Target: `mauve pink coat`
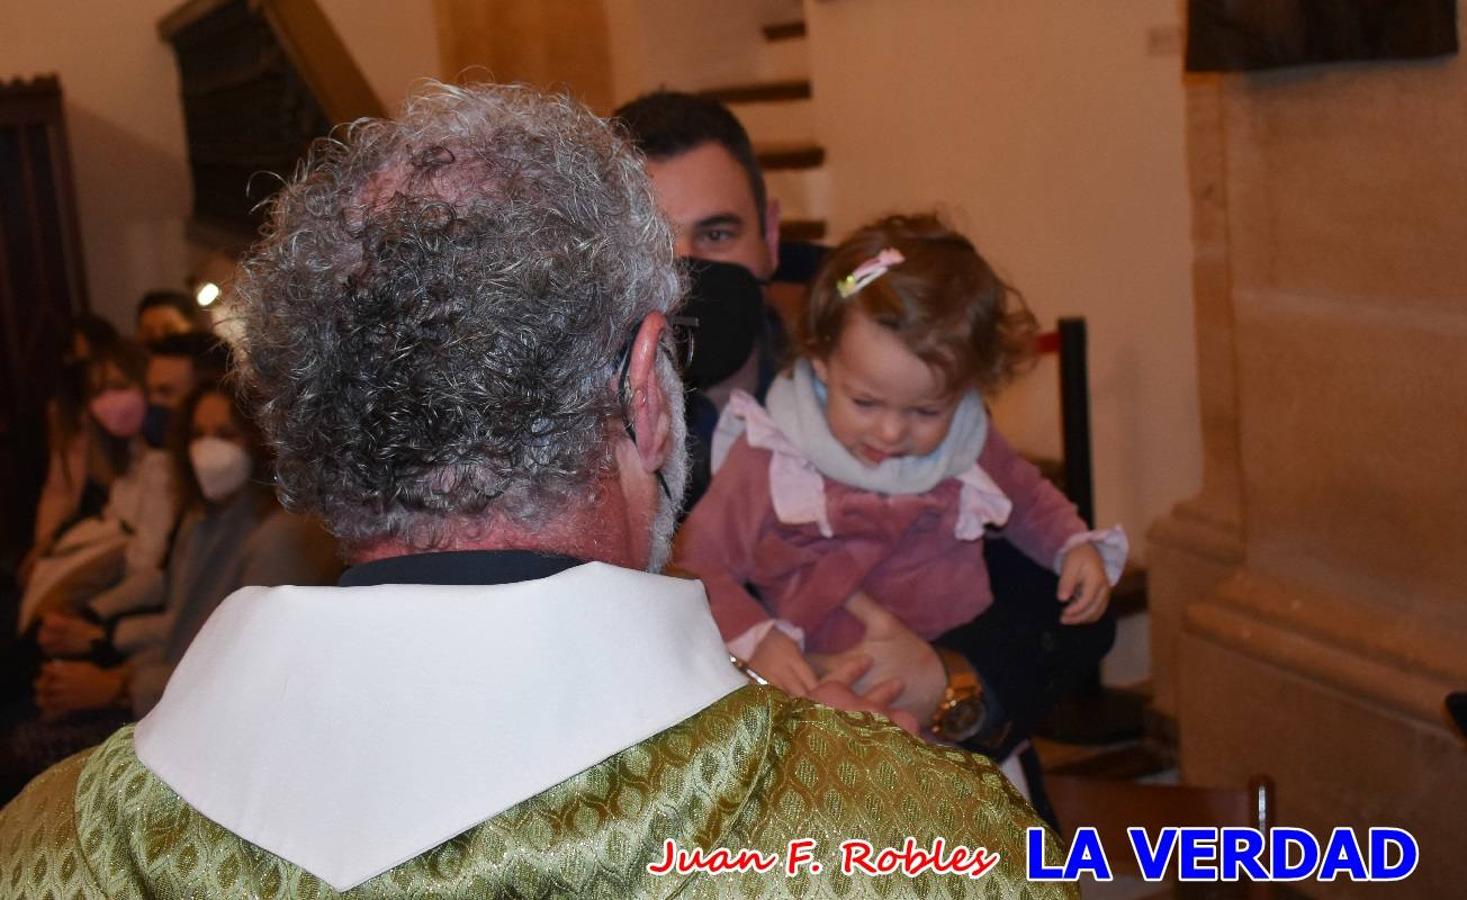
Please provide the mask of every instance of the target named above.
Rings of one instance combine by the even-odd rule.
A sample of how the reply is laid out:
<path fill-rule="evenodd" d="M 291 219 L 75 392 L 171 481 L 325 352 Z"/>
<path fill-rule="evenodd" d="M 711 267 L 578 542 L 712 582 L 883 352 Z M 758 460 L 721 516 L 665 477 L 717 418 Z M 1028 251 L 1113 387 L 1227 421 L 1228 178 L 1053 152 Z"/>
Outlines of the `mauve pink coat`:
<path fill-rule="evenodd" d="M 921 495 L 885 495 L 824 479 L 825 500 L 834 537 L 823 538 L 816 524 L 788 525 L 777 520 L 770 498 L 770 451 L 753 447 L 741 435 L 679 534 L 674 564 L 704 581 L 714 617 L 726 642 L 769 618 L 783 619 L 805 630 L 807 652 L 838 652 L 859 643 L 864 627 L 842 607 L 851 594 L 862 589 L 928 641 L 984 612 L 993 600 L 980 540 L 961 540 L 954 535 L 962 484 L 954 477 Z M 1068 539 L 1087 530 L 1072 504 L 991 427 L 978 463 L 1013 503 L 1013 510 L 1001 534 L 1048 570 Z M 747 583 L 758 591 L 762 604 L 743 587 Z"/>

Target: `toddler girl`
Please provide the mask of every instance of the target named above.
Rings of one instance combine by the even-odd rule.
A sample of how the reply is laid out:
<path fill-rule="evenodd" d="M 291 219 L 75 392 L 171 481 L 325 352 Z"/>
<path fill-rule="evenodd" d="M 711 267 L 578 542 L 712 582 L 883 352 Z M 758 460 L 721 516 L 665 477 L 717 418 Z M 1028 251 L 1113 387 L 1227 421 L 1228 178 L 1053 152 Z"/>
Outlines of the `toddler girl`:
<path fill-rule="evenodd" d="M 832 251 L 813 286 L 800 337 L 800 359 L 770 387 L 766 407 L 740 392 L 731 399 L 713 443 L 715 478 L 681 530 L 676 565 L 704 581 L 714 616 L 731 651 L 780 688 L 801 696 L 818 682 L 803 653 L 837 653 L 859 643 L 864 628 L 845 606 L 871 598 L 928 641 L 978 616 L 993 602 L 980 543 L 986 527 L 998 528 L 1020 551 L 1059 573 L 1063 621 L 1074 625 L 1099 619 L 1126 557 L 1126 538 L 1119 527 L 1090 533 L 1072 505 L 990 426 L 982 396 L 1009 380 L 1030 351 L 1034 319 L 968 240 L 926 215 L 888 217 L 861 229 Z"/>

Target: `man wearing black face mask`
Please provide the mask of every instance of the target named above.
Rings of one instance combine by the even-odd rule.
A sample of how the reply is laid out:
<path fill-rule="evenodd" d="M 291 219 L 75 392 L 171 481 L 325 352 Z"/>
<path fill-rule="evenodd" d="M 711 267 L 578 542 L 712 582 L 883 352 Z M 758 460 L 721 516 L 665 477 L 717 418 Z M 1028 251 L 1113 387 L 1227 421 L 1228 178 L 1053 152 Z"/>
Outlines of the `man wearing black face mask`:
<path fill-rule="evenodd" d="M 783 333 L 773 313 L 766 307 L 760 283 L 748 269 L 736 263 L 691 259 L 685 261 L 689 277 L 689 291 L 683 314 L 697 322 L 684 339 L 694 341 L 694 353 L 682 374 L 688 393 L 686 415 L 689 437 L 690 466 L 688 498 L 683 511 L 690 510 L 706 490 L 711 480 L 710 442 L 723 406 L 735 387 L 762 396 L 774 372 L 784 344 Z M 753 378 L 752 386 L 741 383 Z"/>
<path fill-rule="evenodd" d="M 685 315 L 699 320 L 696 332 L 697 351 L 686 379 L 690 391 L 688 416 L 691 469 L 686 509 L 691 508 L 706 488 L 709 477 L 709 441 L 719 413 L 736 388 L 760 397 L 781 363 L 785 341 L 777 314 L 766 305 L 762 288 L 776 269 L 779 250 L 779 203 L 768 195 L 750 139 L 739 121 L 719 102 L 684 93 L 658 92 L 637 99 L 619 108 L 614 115 L 647 160 L 647 170 L 661 211 L 673 225 L 678 255 L 689 261 L 691 288 Z"/>
<path fill-rule="evenodd" d="M 221 377 L 227 364 L 227 351 L 217 339 L 206 333 L 191 332 L 169 335 L 149 345 L 149 355 L 145 378 L 147 408 L 142 427 L 142 434 L 149 444 L 156 448 L 166 444 L 172 414 L 198 384 L 213 381 Z"/>

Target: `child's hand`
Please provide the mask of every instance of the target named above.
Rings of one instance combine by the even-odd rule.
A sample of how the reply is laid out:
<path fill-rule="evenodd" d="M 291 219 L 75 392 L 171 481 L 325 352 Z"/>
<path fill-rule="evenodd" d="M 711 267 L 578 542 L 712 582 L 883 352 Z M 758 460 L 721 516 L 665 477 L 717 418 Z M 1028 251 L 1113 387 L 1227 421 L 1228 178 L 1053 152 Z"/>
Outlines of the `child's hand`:
<path fill-rule="evenodd" d="M 1084 543 L 1071 548 L 1063 559 L 1059 580 L 1058 599 L 1069 606 L 1061 614 L 1060 623 L 1070 625 L 1091 623 L 1099 619 L 1106 609 L 1110 592 L 1110 586 L 1101 555 L 1092 544 Z"/>
<path fill-rule="evenodd" d="M 772 628 L 762 640 L 747 663 L 758 674 L 775 686 L 796 697 L 804 697 L 817 686 L 819 680 L 794 640 L 776 628 Z"/>

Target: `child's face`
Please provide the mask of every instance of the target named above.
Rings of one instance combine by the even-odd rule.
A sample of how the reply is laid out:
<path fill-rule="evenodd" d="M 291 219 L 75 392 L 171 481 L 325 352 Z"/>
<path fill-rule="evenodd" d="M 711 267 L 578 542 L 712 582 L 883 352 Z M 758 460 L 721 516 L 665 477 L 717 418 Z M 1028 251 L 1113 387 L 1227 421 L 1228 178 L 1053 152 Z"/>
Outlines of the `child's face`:
<path fill-rule="evenodd" d="M 848 312 L 838 344 L 827 359 L 813 361 L 815 372 L 827 386 L 826 418 L 833 437 L 855 457 L 873 468 L 888 458 L 909 455 L 924 456 L 936 449 L 947 435 L 961 395 L 949 392 L 936 371 L 907 348 L 898 337 L 857 310 Z"/>

